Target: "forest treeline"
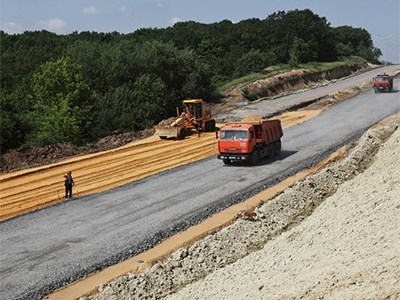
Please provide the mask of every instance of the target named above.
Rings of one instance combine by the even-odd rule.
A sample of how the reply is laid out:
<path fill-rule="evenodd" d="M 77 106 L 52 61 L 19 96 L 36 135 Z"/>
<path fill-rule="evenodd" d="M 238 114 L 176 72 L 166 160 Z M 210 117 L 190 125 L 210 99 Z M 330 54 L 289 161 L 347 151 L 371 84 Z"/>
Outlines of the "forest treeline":
<path fill-rule="evenodd" d="M 227 20 L 211 24 L 204 24 L 191 21 L 178 23 L 171 27 L 160 29 L 154 28 L 140 29 L 130 34 L 86 32 L 76 32 L 66 35 L 58 35 L 44 30 L 11 35 L 0 31 L 1 44 L 0 145 L 1 152 L 16 148 L 67 142 L 78 145 L 90 142 L 116 131 L 121 132 L 135 131 L 151 127 L 162 119 L 174 115 L 176 106 L 180 106 L 184 98 L 203 98 L 210 102 L 218 98 L 217 87 L 231 80 L 253 72 L 261 72 L 270 65 L 286 63 L 294 67 L 298 64 L 314 61 L 332 61 L 349 56 L 360 56 L 371 62 L 376 62 L 381 54 L 380 50 L 374 47 L 369 33 L 365 29 L 346 26 L 332 28 L 325 17 L 321 17 L 306 9 L 275 13 L 262 20 L 254 18 L 235 23 Z"/>

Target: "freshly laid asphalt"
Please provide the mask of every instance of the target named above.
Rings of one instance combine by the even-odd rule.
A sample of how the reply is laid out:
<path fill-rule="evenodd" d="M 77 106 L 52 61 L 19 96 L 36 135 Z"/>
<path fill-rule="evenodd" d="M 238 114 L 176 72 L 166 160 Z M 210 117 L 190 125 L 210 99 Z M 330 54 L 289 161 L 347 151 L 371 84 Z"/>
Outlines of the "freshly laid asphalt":
<path fill-rule="evenodd" d="M 54 289 L 94 271 L 123 260 L 148 249 L 167 237 L 196 223 L 224 208 L 241 201 L 295 173 L 314 164 L 339 147 L 357 138 L 368 128 L 380 120 L 400 111 L 400 80 L 398 76 L 395 80 L 395 90 L 391 93 L 375 94 L 372 89 L 354 98 L 339 103 L 311 120 L 286 129 L 282 141 L 282 153 L 276 158 L 262 161 L 258 166 L 237 165 L 225 166 L 215 156 L 149 177 L 112 190 L 66 202 L 0 223 L 0 299 L 40 299 Z M 304 101 L 309 101 L 364 80 L 370 79 L 379 71 L 375 70 L 336 83 L 329 86 L 274 100 L 259 102 L 231 113 L 239 118 L 249 115 L 270 116 L 270 110 L 277 111 L 283 110 L 292 97 Z M 386 71 L 397 68 L 391 65 Z"/>

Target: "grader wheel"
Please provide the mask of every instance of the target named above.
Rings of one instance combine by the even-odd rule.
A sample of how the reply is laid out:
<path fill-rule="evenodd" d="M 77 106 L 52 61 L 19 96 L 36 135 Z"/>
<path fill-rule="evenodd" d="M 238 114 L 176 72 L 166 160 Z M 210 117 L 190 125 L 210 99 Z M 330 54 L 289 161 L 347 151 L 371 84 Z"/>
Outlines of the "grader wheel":
<path fill-rule="evenodd" d="M 178 136 L 177 136 L 179 140 L 183 140 L 186 136 L 186 129 L 184 128 L 180 128 L 179 133 L 178 131 Z"/>

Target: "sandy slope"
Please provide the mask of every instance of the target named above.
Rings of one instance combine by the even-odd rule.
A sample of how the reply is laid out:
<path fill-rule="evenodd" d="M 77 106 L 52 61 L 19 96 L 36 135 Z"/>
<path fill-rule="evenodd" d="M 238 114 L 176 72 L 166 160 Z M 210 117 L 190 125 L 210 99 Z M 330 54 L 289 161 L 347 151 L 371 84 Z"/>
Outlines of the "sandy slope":
<path fill-rule="evenodd" d="M 97 294 L 83 298 L 92 300 L 131 299 L 308 299 L 400 299 L 400 229 L 400 151 L 400 114 L 396 114 L 368 130 L 343 159 L 297 183 L 277 197 L 258 208 L 254 214 L 250 214 L 220 231 L 214 233 L 186 248 L 180 249 L 165 260 L 156 264 L 150 269 L 140 274 L 129 274 L 101 286 Z"/>

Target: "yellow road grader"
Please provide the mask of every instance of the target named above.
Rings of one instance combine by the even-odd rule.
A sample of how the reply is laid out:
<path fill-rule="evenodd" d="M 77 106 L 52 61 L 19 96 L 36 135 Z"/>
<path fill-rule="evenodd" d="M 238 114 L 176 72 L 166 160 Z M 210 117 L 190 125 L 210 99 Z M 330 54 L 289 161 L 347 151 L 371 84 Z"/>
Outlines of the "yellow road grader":
<path fill-rule="evenodd" d="M 181 113 L 179 112 L 179 108 L 177 108 L 177 117 L 171 118 L 161 122 L 155 127 L 155 135 L 158 135 L 162 139 L 175 138 L 180 139 L 184 139 L 192 130 L 196 130 L 198 132 L 202 131 L 207 132 L 211 132 L 215 131 L 215 119 L 212 118 L 211 113 L 206 112 L 205 107 L 205 102 L 201 99 L 191 99 L 183 101 L 183 112 Z"/>

